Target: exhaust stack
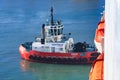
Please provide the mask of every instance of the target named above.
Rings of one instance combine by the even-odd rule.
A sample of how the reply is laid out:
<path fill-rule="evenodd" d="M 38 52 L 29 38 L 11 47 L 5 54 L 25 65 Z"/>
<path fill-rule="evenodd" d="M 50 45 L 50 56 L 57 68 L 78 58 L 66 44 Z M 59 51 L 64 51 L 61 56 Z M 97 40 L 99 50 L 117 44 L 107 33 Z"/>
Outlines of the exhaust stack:
<path fill-rule="evenodd" d="M 45 24 L 43 24 L 42 27 L 42 33 L 41 40 L 41 44 L 45 44 Z"/>

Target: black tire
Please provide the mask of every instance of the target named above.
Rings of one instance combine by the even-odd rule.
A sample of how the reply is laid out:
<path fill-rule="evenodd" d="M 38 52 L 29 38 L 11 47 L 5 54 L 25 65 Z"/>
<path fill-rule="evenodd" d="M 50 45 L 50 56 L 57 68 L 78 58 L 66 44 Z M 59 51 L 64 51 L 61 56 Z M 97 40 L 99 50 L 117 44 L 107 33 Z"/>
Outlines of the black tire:
<path fill-rule="evenodd" d="M 38 60 L 41 61 L 41 57 L 39 55 Z"/>
<path fill-rule="evenodd" d="M 80 61 L 83 63 L 87 63 L 88 61 L 88 59 L 86 58 L 84 58 Z"/>
<path fill-rule="evenodd" d="M 49 56 L 48 58 L 48 63 L 50 63 L 51 62 L 51 58 Z"/>
<path fill-rule="evenodd" d="M 92 61 L 96 60 L 97 57 L 90 57 L 90 61 Z"/>
<path fill-rule="evenodd" d="M 33 56 L 31 54 L 29 57 L 30 60 L 33 60 Z"/>
<path fill-rule="evenodd" d="M 34 59 L 34 60 L 38 60 L 37 56 L 35 54 Z"/>
<path fill-rule="evenodd" d="M 82 59 L 81 58 L 77 58 L 79 59 L 76 59 L 76 64 L 81 64 Z"/>
<path fill-rule="evenodd" d="M 52 63 L 57 63 L 57 59 L 55 58 L 53 58 L 52 61 Z"/>
<path fill-rule="evenodd" d="M 43 60 L 41 61 L 46 62 L 46 57 L 43 57 Z"/>
<path fill-rule="evenodd" d="M 94 52 L 96 53 L 92 53 L 91 56 L 95 57 L 99 56 L 100 53 Z"/>
<path fill-rule="evenodd" d="M 71 64 L 72 59 L 70 58 L 67 59 L 67 64 Z"/>

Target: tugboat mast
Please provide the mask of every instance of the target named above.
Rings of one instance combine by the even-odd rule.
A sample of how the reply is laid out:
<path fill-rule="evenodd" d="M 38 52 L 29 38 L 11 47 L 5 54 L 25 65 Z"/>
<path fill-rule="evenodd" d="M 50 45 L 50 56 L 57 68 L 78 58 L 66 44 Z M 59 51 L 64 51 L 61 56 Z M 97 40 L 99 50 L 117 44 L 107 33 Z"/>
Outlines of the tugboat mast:
<path fill-rule="evenodd" d="M 52 26 L 54 22 L 53 21 L 53 7 L 51 7 L 51 24 Z"/>

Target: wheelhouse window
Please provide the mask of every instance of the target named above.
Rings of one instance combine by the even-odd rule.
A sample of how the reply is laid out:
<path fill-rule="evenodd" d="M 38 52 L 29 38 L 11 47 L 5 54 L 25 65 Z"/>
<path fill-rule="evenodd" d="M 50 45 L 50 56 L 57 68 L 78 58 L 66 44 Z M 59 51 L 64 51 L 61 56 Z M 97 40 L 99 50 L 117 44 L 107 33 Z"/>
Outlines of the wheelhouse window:
<path fill-rule="evenodd" d="M 52 29 L 50 29 L 51 33 L 49 34 L 54 35 L 54 30 Z"/>
<path fill-rule="evenodd" d="M 60 33 L 60 29 L 58 29 L 58 35 L 62 34 Z"/>
<path fill-rule="evenodd" d="M 57 35 L 57 29 L 55 27 L 54 32 L 54 34 Z"/>
<path fill-rule="evenodd" d="M 60 35 L 63 33 L 63 27 L 61 26 L 54 26 L 52 27 L 48 30 L 48 34 L 51 36 L 55 36 Z"/>
<path fill-rule="evenodd" d="M 60 34 L 64 33 L 63 32 L 63 28 L 60 29 Z"/>
<path fill-rule="evenodd" d="M 60 51 L 63 51 L 63 48 L 59 48 Z"/>

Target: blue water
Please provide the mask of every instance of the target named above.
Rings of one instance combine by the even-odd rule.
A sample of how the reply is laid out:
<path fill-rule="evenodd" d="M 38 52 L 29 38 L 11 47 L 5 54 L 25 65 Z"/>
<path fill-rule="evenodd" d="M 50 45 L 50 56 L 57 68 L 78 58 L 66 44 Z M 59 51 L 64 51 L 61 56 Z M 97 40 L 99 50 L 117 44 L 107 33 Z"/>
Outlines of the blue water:
<path fill-rule="evenodd" d="M 85 41 L 93 45 L 94 45 L 93 38 L 94 40 L 94 35 L 97 24 L 100 19 L 103 8 L 104 0 L 0 0 L 0 80 L 88 80 L 89 71 L 91 66 L 89 65 L 62 65 L 46 64 L 29 62 L 21 59 L 18 50 L 20 44 L 26 41 L 33 41 L 35 36 L 41 35 L 40 34 L 40 30 L 42 23 L 44 23 L 50 17 L 49 12 L 51 5 L 54 7 L 55 17 L 53 18 L 57 19 L 60 19 L 63 23 L 65 27 L 64 29 L 64 33 L 66 33 L 70 32 L 72 37 L 74 38 L 75 42 L 81 41 Z"/>

